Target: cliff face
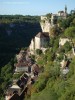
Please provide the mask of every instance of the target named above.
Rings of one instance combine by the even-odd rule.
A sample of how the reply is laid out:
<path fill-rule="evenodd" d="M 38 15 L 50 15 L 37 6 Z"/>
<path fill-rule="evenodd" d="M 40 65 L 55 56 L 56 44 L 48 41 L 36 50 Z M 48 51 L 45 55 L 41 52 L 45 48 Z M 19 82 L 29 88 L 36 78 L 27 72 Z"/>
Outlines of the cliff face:
<path fill-rule="evenodd" d="M 50 25 L 49 21 L 45 20 L 47 21 L 41 21 L 40 25 L 41 25 L 42 32 L 48 32 L 49 33 L 50 32 L 51 24 Z"/>

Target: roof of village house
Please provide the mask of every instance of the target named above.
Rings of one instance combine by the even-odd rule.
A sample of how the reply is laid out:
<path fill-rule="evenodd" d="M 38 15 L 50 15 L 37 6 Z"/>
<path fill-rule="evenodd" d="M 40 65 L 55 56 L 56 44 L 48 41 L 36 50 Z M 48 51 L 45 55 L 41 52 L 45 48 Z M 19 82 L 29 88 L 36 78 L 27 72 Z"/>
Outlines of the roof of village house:
<path fill-rule="evenodd" d="M 26 60 L 24 61 L 19 62 L 16 64 L 14 64 L 14 66 L 19 67 L 28 67 L 32 65 L 32 64 L 31 60 L 27 61 Z"/>
<path fill-rule="evenodd" d="M 49 38 L 49 33 L 47 32 L 40 32 L 35 36 L 41 38 L 46 38 L 44 37 Z"/>
<path fill-rule="evenodd" d="M 64 13 L 64 11 L 58 11 L 58 13 Z"/>
<path fill-rule="evenodd" d="M 37 64 L 33 64 L 32 69 L 34 71 L 40 72 L 39 71 L 39 66 Z"/>
<path fill-rule="evenodd" d="M 52 14 L 52 16 L 57 16 L 59 14 Z"/>
<path fill-rule="evenodd" d="M 27 67 L 28 65 L 29 64 L 25 62 L 25 64 L 23 61 L 22 63 L 18 63 L 17 62 L 16 67 Z"/>
<path fill-rule="evenodd" d="M 11 85 L 13 86 L 9 88 L 13 89 L 12 88 L 16 89 L 20 89 L 20 88 L 17 84 L 13 84 L 15 85 Z"/>

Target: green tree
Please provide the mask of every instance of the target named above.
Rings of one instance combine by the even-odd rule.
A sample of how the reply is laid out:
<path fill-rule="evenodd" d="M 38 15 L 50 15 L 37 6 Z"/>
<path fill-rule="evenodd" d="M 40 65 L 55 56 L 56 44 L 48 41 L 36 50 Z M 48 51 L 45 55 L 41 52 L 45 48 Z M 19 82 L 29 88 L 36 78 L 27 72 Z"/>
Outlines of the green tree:
<path fill-rule="evenodd" d="M 66 53 L 67 52 L 71 50 L 72 48 L 71 44 L 68 42 L 67 41 L 64 45 L 64 49 Z"/>
<path fill-rule="evenodd" d="M 42 50 L 38 49 L 36 49 L 36 54 L 38 55 L 42 54 Z"/>
<path fill-rule="evenodd" d="M 58 33 L 57 26 L 52 27 L 50 28 L 50 32 L 49 33 L 51 37 L 54 37 L 58 35 Z"/>
<path fill-rule="evenodd" d="M 71 76 L 75 75 L 75 65 L 74 67 L 75 63 L 75 57 L 74 57 L 71 62 L 69 66 L 69 70 L 68 77 L 73 77 Z"/>
<path fill-rule="evenodd" d="M 73 38 L 75 38 L 75 27 L 70 27 L 66 29 L 65 32 L 65 36 L 72 39 Z"/>

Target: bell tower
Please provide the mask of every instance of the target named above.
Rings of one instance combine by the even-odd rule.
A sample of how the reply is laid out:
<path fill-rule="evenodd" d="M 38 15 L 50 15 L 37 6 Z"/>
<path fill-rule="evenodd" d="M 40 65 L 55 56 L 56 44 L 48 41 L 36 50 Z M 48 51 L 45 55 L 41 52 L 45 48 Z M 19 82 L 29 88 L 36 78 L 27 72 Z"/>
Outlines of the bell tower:
<path fill-rule="evenodd" d="M 67 6 L 65 4 L 65 12 L 67 15 Z"/>

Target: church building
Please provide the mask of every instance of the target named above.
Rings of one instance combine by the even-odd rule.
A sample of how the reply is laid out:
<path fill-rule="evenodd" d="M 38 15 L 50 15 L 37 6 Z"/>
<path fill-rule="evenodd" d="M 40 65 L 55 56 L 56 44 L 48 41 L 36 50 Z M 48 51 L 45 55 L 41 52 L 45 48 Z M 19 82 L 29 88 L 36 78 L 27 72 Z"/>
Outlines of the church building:
<path fill-rule="evenodd" d="M 34 37 L 35 38 L 31 40 L 31 43 L 29 47 L 31 54 L 34 54 L 37 49 L 40 49 L 44 52 L 45 51 L 47 46 L 49 42 L 49 33 L 45 32 L 40 32 Z"/>

